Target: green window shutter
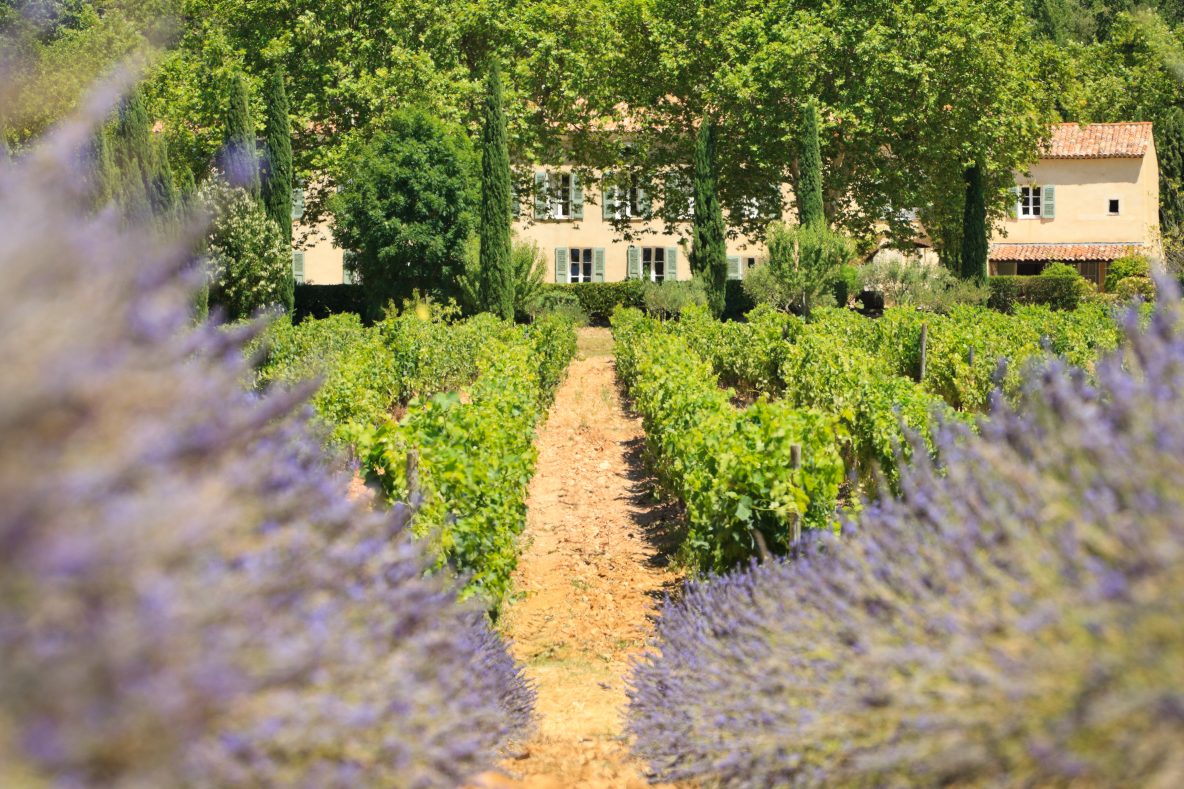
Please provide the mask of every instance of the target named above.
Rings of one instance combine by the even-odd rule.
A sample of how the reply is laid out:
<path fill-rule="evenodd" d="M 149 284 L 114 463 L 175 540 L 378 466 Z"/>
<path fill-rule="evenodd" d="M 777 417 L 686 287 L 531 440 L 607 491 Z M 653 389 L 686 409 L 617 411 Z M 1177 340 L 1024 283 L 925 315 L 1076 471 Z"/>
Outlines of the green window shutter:
<path fill-rule="evenodd" d="M 668 247 L 665 251 L 665 280 L 678 280 L 678 251 L 677 247 Z"/>
<path fill-rule="evenodd" d="M 555 252 L 555 283 L 568 283 L 569 259 L 569 248 L 556 247 Z"/>
<path fill-rule="evenodd" d="M 1012 199 L 1009 207 L 1008 214 L 1010 218 L 1018 218 L 1018 206 L 1021 196 L 1021 188 L 1017 186 L 1012 186 L 1011 191 Z"/>
<path fill-rule="evenodd" d="M 534 218 L 537 220 L 543 220 L 549 218 L 550 214 L 549 207 L 547 175 L 544 171 L 536 171 L 534 175 L 534 182 L 535 186 L 534 197 Z"/>
<path fill-rule="evenodd" d="M 521 214 L 520 196 L 517 183 L 513 181 L 511 183 L 511 214 L 514 219 L 519 219 Z"/>
<path fill-rule="evenodd" d="M 602 218 L 607 221 L 613 219 L 616 213 L 617 203 L 616 187 L 611 185 L 606 184 L 602 189 Z"/>
<path fill-rule="evenodd" d="M 294 251 L 292 257 L 293 273 L 295 282 L 299 284 L 304 282 L 305 272 L 305 253 L 302 251 Z"/>
<path fill-rule="evenodd" d="M 605 266 L 606 252 L 604 248 L 596 248 L 593 252 L 593 282 L 605 282 Z"/>
<path fill-rule="evenodd" d="M 727 278 L 730 280 L 738 280 L 742 279 L 741 264 L 741 260 L 740 256 L 727 256 Z"/>
<path fill-rule="evenodd" d="M 574 172 L 571 175 L 571 209 L 572 219 L 576 221 L 581 221 L 584 217 L 584 204 L 583 187 L 578 174 Z"/>
<path fill-rule="evenodd" d="M 305 194 L 304 189 L 300 187 L 292 188 L 291 217 L 293 221 L 298 221 L 303 217 L 305 210 Z"/>
<path fill-rule="evenodd" d="M 641 251 L 640 247 L 630 245 L 627 251 L 627 270 L 626 279 L 641 279 Z"/>
<path fill-rule="evenodd" d="M 1041 205 L 1042 207 L 1042 217 L 1051 219 L 1055 217 L 1055 186 L 1043 186 L 1042 191 Z"/>
<path fill-rule="evenodd" d="M 652 204 L 652 200 L 648 191 L 643 188 L 638 188 L 638 210 L 641 217 L 647 219 L 651 217 Z"/>

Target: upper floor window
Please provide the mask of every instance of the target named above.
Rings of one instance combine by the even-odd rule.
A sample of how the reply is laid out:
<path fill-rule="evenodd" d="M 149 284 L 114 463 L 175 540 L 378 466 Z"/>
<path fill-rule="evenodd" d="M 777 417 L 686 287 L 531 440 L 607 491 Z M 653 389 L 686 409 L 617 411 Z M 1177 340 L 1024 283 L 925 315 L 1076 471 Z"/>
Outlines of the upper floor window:
<path fill-rule="evenodd" d="M 633 183 L 632 185 L 609 185 L 605 187 L 603 201 L 603 218 L 608 219 L 618 219 L 649 218 L 651 203 L 647 190 Z"/>
<path fill-rule="evenodd" d="M 1041 189 L 1038 187 L 1032 187 L 1026 186 L 1020 188 L 1019 215 L 1022 218 L 1032 218 L 1041 216 Z"/>
<path fill-rule="evenodd" d="M 1112 198 L 1108 200 L 1108 215 L 1116 216 L 1120 214 L 1120 200 L 1116 198 Z"/>
<path fill-rule="evenodd" d="M 583 194 L 578 174 L 570 172 L 535 172 L 535 196 L 534 219 L 539 220 L 583 220 Z"/>
<path fill-rule="evenodd" d="M 1038 218 L 1051 219 L 1055 217 L 1055 186 L 1029 186 L 1014 187 L 1013 191 L 1016 201 L 1013 216 L 1023 219 L 1034 219 Z"/>

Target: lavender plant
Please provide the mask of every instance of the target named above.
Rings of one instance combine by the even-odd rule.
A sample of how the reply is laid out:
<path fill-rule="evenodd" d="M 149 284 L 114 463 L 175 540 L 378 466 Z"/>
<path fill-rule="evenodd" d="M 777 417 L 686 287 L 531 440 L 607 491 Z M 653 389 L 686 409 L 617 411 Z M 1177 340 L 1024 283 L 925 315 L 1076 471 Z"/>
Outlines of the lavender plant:
<path fill-rule="evenodd" d="M 1184 783 L 1184 469 L 1184 309 L 1175 296 L 1161 304 L 1143 331 L 1134 312 L 1127 321 L 1125 344 L 1097 364 L 1092 377 L 1058 359 L 1030 371 L 1013 406 L 997 398 L 978 435 L 953 422 L 937 432 L 938 462 L 919 451 L 901 473 L 899 496 L 874 500 L 838 537 L 820 531 L 801 557 L 694 583 L 660 617 L 655 652 L 635 668 L 629 712 L 636 749 L 664 779 L 692 779 L 724 787 L 841 785 L 1174 786 Z"/>
<path fill-rule="evenodd" d="M 346 483 L 309 429 L 306 387 L 262 396 L 245 390 L 241 347 L 253 330 L 189 329 L 190 289 L 183 244 L 87 211 L 82 181 L 70 166 L 90 127 L 74 122 L 16 164 L 0 167 L 0 359 L 0 680 L 0 784 L 71 786 L 454 786 L 495 764 L 501 746 L 528 726 L 533 693 L 481 614 L 463 606 L 441 578 L 424 577 L 425 560 L 407 530 L 408 507 L 375 513 L 345 498 Z"/>

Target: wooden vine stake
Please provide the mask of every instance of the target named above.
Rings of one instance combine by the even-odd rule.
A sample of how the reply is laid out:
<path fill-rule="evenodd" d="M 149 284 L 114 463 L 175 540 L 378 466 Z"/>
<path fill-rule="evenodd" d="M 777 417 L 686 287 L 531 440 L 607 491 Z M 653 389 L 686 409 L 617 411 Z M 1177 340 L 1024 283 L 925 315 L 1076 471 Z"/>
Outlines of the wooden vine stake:
<path fill-rule="evenodd" d="M 922 382 L 925 376 L 927 359 L 928 323 L 923 323 L 921 328 L 920 341 L 920 357 L 918 377 L 918 383 Z"/>
<path fill-rule="evenodd" d="M 975 350 L 974 346 L 970 346 L 968 354 L 968 362 L 969 366 L 973 367 L 974 363 L 975 355 Z"/>
<path fill-rule="evenodd" d="M 791 454 L 791 467 L 794 472 L 800 471 L 802 466 L 801 453 L 801 446 L 797 444 L 792 444 L 790 448 Z M 795 550 L 801 539 L 801 519 L 800 515 L 795 513 L 793 517 L 792 530 L 792 540 L 791 545 Z"/>

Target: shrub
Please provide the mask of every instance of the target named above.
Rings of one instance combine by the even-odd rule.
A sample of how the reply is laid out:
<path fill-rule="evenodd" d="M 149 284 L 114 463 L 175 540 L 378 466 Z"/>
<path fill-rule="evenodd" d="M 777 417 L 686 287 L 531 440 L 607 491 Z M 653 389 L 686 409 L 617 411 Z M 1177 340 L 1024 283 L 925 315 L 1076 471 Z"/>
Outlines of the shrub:
<path fill-rule="evenodd" d="M 1054 309 L 1073 310 L 1081 303 L 1084 291 L 1082 286 L 1087 282 L 1079 276 L 1024 276 L 1004 275 L 989 277 L 990 299 L 987 306 L 1002 312 L 1010 312 L 1018 305 L 1045 305 Z"/>
<path fill-rule="evenodd" d="M 1147 333 L 1138 335 L 1130 318 L 1130 346 L 1099 364 L 1095 383 L 1058 361 L 1031 376 L 1014 408 L 999 402 L 978 438 L 953 425 L 937 436 L 941 462 L 921 458 L 902 472 L 901 496 L 873 500 L 838 540 L 825 533 L 795 561 L 770 562 L 724 577 L 694 582 L 658 616 L 655 650 L 634 669 L 627 727 L 658 780 L 736 787 L 816 785 L 1159 785 L 1175 781 L 1184 726 L 1176 704 L 1184 659 L 1184 632 L 1177 624 L 1184 611 L 1184 434 L 1178 408 L 1184 393 L 1184 314 L 1175 300 L 1155 313 Z"/>
<path fill-rule="evenodd" d="M 1062 262 L 1052 262 L 1045 266 L 1045 268 L 1041 271 L 1039 276 L 1046 277 L 1081 277 L 1079 270 L 1075 267 Z"/>
<path fill-rule="evenodd" d="M 987 289 L 974 281 L 962 279 L 943 266 L 907 260 L 900 256 L 890 256 L 883 260 L 865 264 L 858 269 L 858 285 L 860 290 L 868 290 L 883 294 L 885 305 L 915 308 L 940 313 L 948 312 L 959 304 L 984 304 L 988 297 Z"/>
<path fill-rule="evenodd" d="M 859 268 L 845 263 L 840 267 L 832 284 L 834 299 L 837 306 L 846 307 L 853 295 L 859 291 Z"/>
<path fill-rule="evenodd" d="M 1111 292 L 1116 289 L 1118 282 L 1128 277 L 1151 277 L 1150 261 L 1142 255 L 1130 255 L 1115 260 L 1108 266 L 1105 281 L 1105 290 Z"/>
<path fill-rule="evenodd" d="M 75 202 L 75 151 L 86 134 L 79 124 L 65 124 L 41 152 L 0 168 L 0 266 L 11 279 L 0 295 L 0 347 L 7 367 L 0 379 L 0 639 L 0 771 L 20 785 L 105 786 L 355 785 L 360 779 L 384 786 L 455 786 L 498 763 L 500 746 L 527 727 L 531 695 L 504 646 L 473 610 L 459 605 L 441 578 L 424 578 L 425 562 L 405 527 L 407 508 L 375 513 L 345 499 L 346 479 L 310 432 L 301 393 L 244 393 L 241 346 L 251 331 L 189 330 L 191 302 L 181 243 L 165 248 L 150 226 L 121 226 Z"/>
<path fill-rule="evenodd" d="M 513 283 L 514 311 L 517 320 L 527 320 L 544 311 L 545 277 L 545 259 L 536 242 L 515 240 L 510 249 L 510 271 Z M 470 313 L 481 312 L 482 302 L 480 291 L 481 281 L 478 239 L 474 238 L 467 257 L 466 271 L 459 281 L 462 303 Z"/>
<path fill-rule="evenodd" d="M 278 228 L 252 196 L 242 188 L 230 187 L 215 180 L 204 185 L 198 198 L 210 214 L 211 222 L 205 243 L 210 278 L 209 305 L 222 308 L 226 319 L 234 321 L 250 317 L 264 309 L 283 305 L 291 274 L 291 254 Z"/>
<path fill-rule="evenodd" d="M 727 280 L 725 294 L 725 308 L 723 317 L 730 320 L 737 320 L 755 308 L 756 304 L 745 290 L 743 280 Z"/>
<path fill-rule="evenodd" d="M 850 240 L 821 224 L 791 227 L 779 222 L 770 224 L 767 236 L 768 260 L 750 271 L 744 281 L 745 290 L 756 304 L 768 304 L 783 311 L 793 311 L 807 315 L 814 306 L 825 306 L 833 300 L 833 284 L 842 266 L 850 262 L 854 255 L 854 245 Z"/>
<path fill-rule="evenodd" d="M 684 309 L 692 305 L 707 305 L 707 296 L 703 287 L 698 280 L 659 282 L 643 282 L 642 301 L 646 312 L 660 318 L 677 318 Z"/>
<path fill-rule="evenodd" d="M 1156 294 L 1155 282 L 1148 276 L 1130 276 L 1119 280 L 1115 286 L 1114 292 L 1119 299 L 1128 300 L 1138 298 L 1147 301 L 1154 301 Z"/>

